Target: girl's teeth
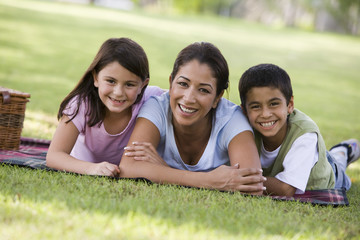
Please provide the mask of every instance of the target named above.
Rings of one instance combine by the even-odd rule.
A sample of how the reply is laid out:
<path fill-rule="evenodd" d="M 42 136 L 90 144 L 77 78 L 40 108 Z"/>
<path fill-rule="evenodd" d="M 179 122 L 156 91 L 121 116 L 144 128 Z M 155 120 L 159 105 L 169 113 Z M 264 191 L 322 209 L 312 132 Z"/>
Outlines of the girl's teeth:
<path fill-rule="evenodd" d="M 124 100 L 116 100 L 118 99 L 111 98 L 111 100 L 115 101 L 121 103 L 119 102 L 124 102 Z"/>

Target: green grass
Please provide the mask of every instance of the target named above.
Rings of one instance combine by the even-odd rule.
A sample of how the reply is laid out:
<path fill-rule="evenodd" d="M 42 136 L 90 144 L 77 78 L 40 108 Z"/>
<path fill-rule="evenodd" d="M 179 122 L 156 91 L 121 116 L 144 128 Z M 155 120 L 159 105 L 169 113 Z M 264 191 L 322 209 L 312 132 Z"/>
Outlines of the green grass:
<path fill-rule="evenodd" d="M 46 238 L 55 239 L 130 239 L 290 239 L 355 239 L 359 234 L 359 198 L 353 198 L 359 195 L 359 183 L 355 184 L 354 190 L 349 193 L 350 207 L 337 208 L 313 206 L 291 202 L 279 202 L 266 198 L 245 197 L 238 193 L 222 193 L 215 191 L 168 186 L 131 181 L 118 181 L 105 178 L 27 169 L 8 166 L 1 166 L 0 182 L 5 183 L 1 188 L 0 201 L 0 232 L 4 239 L 42 239 Z"/>
<path fill-rule="evenodd" d="M 143 46 L 149 57 L 151 73 L 151 83 L 168 89 L 168 79 L 176 54 L 185 46 L 195 41 L 209 41 L 218 46 L 228 60 L 231 80 L 228 98 L 236 103 L 240 103 L 237 90 L 238 79 L 247 68 L 258 63 L 269 62 L 277 64 L 284 68 L 292 78 L 296 107 L 307 113 L 318 123 L 328 147 L 347 138 L 360 138 L 360 115 L 359 111 L 360 93 L 360 41 L 359 37 L 301 31 L 294 29 L 273 28 L 232 19 L 192 16 L 162 16 L 141 12 L 125 12 L 95 7 L 43 1 L 0 0 L 0 85 L 31 93 L 31 100 L 27 106 L 23 136 L 51 139 L 57 124 L 56 115 L 60 102 L 75 85 L 91 62 L 101 44 L 109 37 L 130 37 Z M 170 186 L 149 185 L 142 182 L 116 181 L 103 178 L 19 168 L 0 165 L 0 239 L 204 239 L 357 239 L 360 235 L 360 162 L 350 166 L 348 172 L 354 183 L 348 194 L 351 207 L 339 208 L 314 207 L 310 205 L 286 202 L 276 202 L 269 199 L 245 197 L 237 193 L 232 194 Z"/>

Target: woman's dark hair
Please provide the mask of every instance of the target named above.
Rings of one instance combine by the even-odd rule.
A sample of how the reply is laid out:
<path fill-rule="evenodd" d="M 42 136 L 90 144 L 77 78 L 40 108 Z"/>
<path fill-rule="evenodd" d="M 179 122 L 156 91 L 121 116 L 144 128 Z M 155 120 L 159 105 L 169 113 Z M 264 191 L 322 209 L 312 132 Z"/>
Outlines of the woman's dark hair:
<path fill-rule="evenodd" d="M 65 98 L 60 105 L 57 117 L 59 119 L 63 116 L 63 112 L 73 98 L 77 96 L 77 107 L 75 111 L 71 116 L 71 118 L 68 122 L 72 120 L 78 113 L 80 105 L 82 101 L 87 101 L 86 115 L 89 116 L 87 124 L 91 127 L 103 121 L 106 111 L 106 107 L 102 102 L 98 94 L 98 90 L 94 85 L 94 75 L 96 75 L 107 65 L 115 61 L 128 70 L 139 77 L 144 81 L 149 77 L 149 66 L 147 56 L 142 47 L 133 40 L 126 38 L 110 38 L 104 42 L 87 70 L 76 86 Z M 135 103 L 139 102 L 142 97 L 146 87 L 145 85 L 135 102 Z"/>
<path fill-rule="evenodd" d="M 254 87 L 270 87 L 274 88 L 279 89 L 284 96 L 288 105 L 293 94 L 292 87 L 290 78 L 286 71 L 279 67 L 273 64 L 260 64 L 250 68 L 244 72 L 240 79 L 238 89 L 239 87 L 239 92 L 241 101 L 241 105 L 246 109 L 246 98 L 249 91 Z"/>
<path fill-rule="evenodd" d="M 175 61 L 171 75 L 171 79 L 174 80 L 174 79 L 180 68 L 180 67 L 193 60 L 198 60 L 202 64 L 207 64 L 212 71 L 213 75 L 217 81 L 217 88 L 216 95 L 218 96 L 222 91 L 227 89 L 229 84 L 229 72 L 228 65 L 226 60 L 220 51 L 217 47 L 210 43 L 204 42 L 196 42 L 191 44 L 182 50 L 178 55 Z"/>

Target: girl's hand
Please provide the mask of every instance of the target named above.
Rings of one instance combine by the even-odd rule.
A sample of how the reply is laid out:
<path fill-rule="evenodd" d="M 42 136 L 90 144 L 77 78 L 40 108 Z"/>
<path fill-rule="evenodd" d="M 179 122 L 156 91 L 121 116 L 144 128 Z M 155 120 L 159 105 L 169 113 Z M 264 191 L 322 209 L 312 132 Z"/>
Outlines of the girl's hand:
<path fill-rule="evenodd" d="M 126 152 L 124 153 L 126 156 L 133 157 L 134 160 L 142 161 L 146 161 L 157 164 L 161 165 L 168 166 L 164 160 L 160 157 L 156 150 L 151 143 L 145 142 L 133 142 L 132 144 L 134 145 L 125 147 Z"/>
<path fill-rule="evenodd" d="M 93 175 L 97 175 L 114 177 L 118 177 L 120 174 L 120 170 L 118 166 L 110 163 L 108 162 L 102 162 L 100 163 L 93 164 L 86 170 L 86 174 Z"/>
<path fill-rule="evenodd" d="M 239 191 L 251 194 L 257 192 L 261 192 L 266 189 L 263 185 L 263 182 L 266 181 L 266 178 L 262 176 L 262 170 L 254 168 L 244 168 L 240 169 L 238 163 L 234 166 L 229 166 L 223 165 L 208 173 L 211 174 L 212 182 L 212 187 L 219 190 L 230 191 Z"/>

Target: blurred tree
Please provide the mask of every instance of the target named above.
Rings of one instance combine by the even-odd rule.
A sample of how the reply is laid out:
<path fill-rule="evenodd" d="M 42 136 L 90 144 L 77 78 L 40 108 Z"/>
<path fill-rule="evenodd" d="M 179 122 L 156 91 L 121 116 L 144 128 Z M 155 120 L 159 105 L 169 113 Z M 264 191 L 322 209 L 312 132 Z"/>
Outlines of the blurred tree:
<path fill-rule="evenodd" d="M 136 5 L 143 8 L 150 6 L 172 8 L 181 13 L 186 14 L 212 14 L 230 17 L 241 18 L 261 22 L 269 25 L 282 23 L 283 25 L 293 27 L 304 27 L 321 31 L 330 31 L 360 35 L 360 0 L 267 0 L 193 0 L 189 1 L 183 0 L 132 0 Z"/>

